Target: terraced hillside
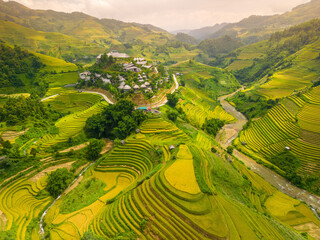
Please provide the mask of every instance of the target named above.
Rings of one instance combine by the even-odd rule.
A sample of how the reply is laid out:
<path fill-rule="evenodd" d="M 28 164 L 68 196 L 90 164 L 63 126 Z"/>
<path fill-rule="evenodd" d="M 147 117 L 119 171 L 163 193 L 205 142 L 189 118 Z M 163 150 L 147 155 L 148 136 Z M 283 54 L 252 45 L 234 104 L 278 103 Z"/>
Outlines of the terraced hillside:
<path fill-rule="evenodd" d="M 281 32 L 276 32 L 267 40 L 263 41 L 237 49 L 232 53 L 225 57 L 224 62 L 228 70 L 231 70 L 240 82 L 250 87 L 250 92 L 270 99 L 282 98 L 288 96 L 311 86 L 319 77 L 319 60 L 320 46 L 319 31 L 320 23 L 319 18 L 311 21 L 288 29 Z"/>
<path fill-rule="evenodd" d="M 87 109 L 86 106 L 80 106 L 84 109 L 82 110 L 66 116 L 60 119 L 55 125 L 59 130 L 59 134 L 47 134 L 40 140 L 36 143 L 38 148 L 41 150 L 43 150 L 57 143 L 66 141 L 70 138 L 78 135 L 82 130 L 85 125 L 86 120 L 91 116 L 102 111 L 104 107 L 108 105 L 108 103 L 104 101 L 96 103 Z"/>
<path fill-rule="evenodd" d="M 198 127 L 202 127 L 202 126 L 206 119 L 217 118 L 225 121 L 229 123 L 233 121 L 234 117 L 226 112 L 224 109 L 213 100 L 208 97 L 200 92 L 189 88 L 182 88 L 181 93 L 184 99 L 179 102 L 178 107 L 181 107 L 187 118 L 192 124 Z"/>
<path fill-rule="evenodd" d="M 306 230 L 306 226 L 313 226 L 312 230 L 308 231 L 313 237 L 320 229 L 320 223 L 306 205 L 281 193 L 235 159 L 232 164 L 211 152 L 211 146 L 216 144 L 212 138 L 200 131 L 194 138 L 184 132 L 174 124 L 165 120 L 158 116 L 145 121 L 140 128 L 140 133 L 134 134 L 127 138 L 125 143 L 117 146 L 110 152 L 106 154 L 83 175 L 49 210 L 44 219 L 46 237 L 50 239 L 78 239 L 89 230 L 108 239 L 117 236 L 132 239 L 266 239 L 304 239 L 294 228 L 301 232 Z M 49 157 L 41 160 L 41 168 L 34 166 L 23 171 L 1 185 L 0 198 L 0 237 L 12 236 L 16 239 L 39 239 L 39 217 L 53 198 L 43 195 L 46 184 L 46 173 L 64 167 L 77 169 L 86 162 L 78 163 L 77 157 L 73 158 L 64 155 L 58 158 Z M 75 126 L 81 122 L 82 117 L 103 103 L 93 103 L 93 106 L 82 111 L 78 109 L 75 113 L 67 116 L 74 119 L 64 125 L 74 124 L 74 129 L 57 125 L 60 130 L 59 135 L 43 143 L 40 147 L 45 149 L 65 136 L 70 136 L 70 132 L 80 128 Z M 71 92 L 50 100 L 54 109 L 60 100 L 66 104 L 69 97 L 84 99 L 95 99 L 95 95 Z M 312 102 L 316 102 L 311 93 L 303 95 Z M 174 145 L 175 149 L 169 149 L 169 145 Z M 281 206 L 281 212 L 276 206 Z"/>
<path fill-rule="evenodd" d="M 231 92 L 240 86 L 236 79 L 231 74 L 224 70 L 205 65 L 192 61 L 186 61 L 170 68 L 171 71 L 181 73 L 184 75 L 180 77 L 180 83 L 184 82 L 185 86 L 180 88 L 181 100 L 178 105 L 186 115 L 189 122 L 198 127 L 202 127 L 203 124 L 206 118 L 218 118 L 227 122 L 231 122 L 235 119 L 230 114 L 226 113 L 222 107 L 217 103 L 217 96 Z"/>
<path fill-rule="evenodd" d="M 284 151 L 285 147 L 289 147 L 291 152 L 298 157 L 301 162 L 301 166 L 299 170 L 302 174 L 318 173 L 320 168 L 320 146 L 319 117 L 320 105 L 319 103 L 320 89 L 319 85 L 304 94 L 295 95 L 283 100 L 281 104 L 270 110 L 268 114 L 259 120 L 253 122 L 248 129 L 242 132 L 239 138 L 236 142 L 237 146 L 244 151 L 262 157 L 269 157 L 280 153 Z M 244 146 L 240 143 L 246 143 Z"/>
<path fill-rule="evenodd" d="M 298 228 L 307 224 L 313 224 L 319 229 L 320 223 L 306 205 L 281 193 L 267 183 L 236 160 L 233 165 L 208 151 L 197 142 L 201 139 L 192 139 L 186 135 L 174 125 L 159 118 L 147 120 L 141 127 L 141 133 L 130 136 L 124 145 L 117 146 L 98 163 L 87 171 L 81 183 L 67 194 L 62 196 L 49 211 L 45 218 L 46 229 L 49 233 L 50 239 L 79 239 L 82 234 L 90 229 L 97 234 L 109 238 L 117 236 L 137 239 L 240 239 L 240 236 L 246 239 L 303 239 L 291 226 Z M 65 203 L 82 188 L 81 185 L 93 179 L 104 182 L 101 188 L 103 192 L 85 205 L 71 209 L 66 207 Z M 280 202 L 285 207 L 280 214 L 274 206 Z M 175 150 L 169 150 L 169 145 L 175 141 L 177 145 Z M 262 214 L 267 213 L 271 215 L 272 220 Z M 292 219 L 291 213 L 299 217 Z"/>

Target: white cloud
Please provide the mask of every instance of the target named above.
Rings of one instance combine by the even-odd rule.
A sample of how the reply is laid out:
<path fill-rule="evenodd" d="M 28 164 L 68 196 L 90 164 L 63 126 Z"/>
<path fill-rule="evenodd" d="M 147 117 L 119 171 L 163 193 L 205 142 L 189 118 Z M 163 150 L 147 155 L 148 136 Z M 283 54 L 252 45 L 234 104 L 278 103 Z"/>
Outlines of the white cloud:
<path fill-rule="evenodd" d="M 149 23 L 163 28 L 168 30 L 196 28 L 213 25 L 217 23 L 238 21 L 251 15 L 268 15 L 288 11 L 297 5 L 310 1 L 308 0 L 240 0 L 155 0 L 64 0 L 15 0 L 33 9 L 50 9 L 58 11 L 69 12 L 80 11 L 99 18 L 112 18 L 129 22 Z"/>

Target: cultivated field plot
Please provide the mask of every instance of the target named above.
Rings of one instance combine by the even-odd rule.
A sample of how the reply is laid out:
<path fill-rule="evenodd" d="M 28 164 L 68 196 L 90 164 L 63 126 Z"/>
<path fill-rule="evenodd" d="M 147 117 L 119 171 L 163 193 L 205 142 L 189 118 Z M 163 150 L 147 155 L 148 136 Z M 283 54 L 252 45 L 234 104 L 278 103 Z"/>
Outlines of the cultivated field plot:
<path fill-rule="evenodd" d="M 200 92 L 192 89 L 186 88 L 182 88 L 181 93 L 185 99 L 179 102 L 178 106 L 181 107 L 189 121 L 195 126 L 202 127 L 202 126 L 206 119 L 217 118 L 225 121 L 229 123 L 235 120 L 233 116 L 229 114 L 220 106 L 216 104 L 216 102 Z"/>
<path fill-rule="evenodd" d="M 49 83 L 49 87 L 51 88 L 58 87 L 62 87 L 69 84 L 73 84 L 77 83 L 79 77 L 77 72 L 72 72 L 68 73 L 52 74 L 46 76 L 46 79 Z"/>
<path fill-rule="evenodd" d="M 80 239 L 84 232 L 90 229 L 97 234 L 110 238 L 128 231 L 139 239 L 239 239 L 241 235 L 243 239 L 303 239 L 299 234 L 281 224 L 283 222 L 298 228 L 308 223 L 318 229 L 320 224 L 306 205 L 282 194 L 261 178 L 236 161 L 234 166 L 210 152 L 211 138 L 204 133 L 199 133 L 195 139 L 191 139 L 174 125 L 160 118 L 147 120 L 141 127 L 141 133 L 129 137 L 124 144 L 118 146 L 104 156 L 98 164 L 94 165 L 86 172 L 77 185 L 60 198 L 45 216 L 46 230 L 50 239 Z M 31 175 L 12 182 L 1 189 L 0 218 L 0 227 L 8 230 L 18 226 L 19 239 L 39 239 L 38 224 L 29 225 L 33 218 L 37 218 L 39 214 L 49 202 L 49 198 L 39 199 L 34 197 L 45 187 L 45 177 L 30 182 Z M 174 136 L 178 132 L 177 139 L 186 139 L 182 141 L 175 140 L 176 149 L 168 150 Z M 278 203 L 284 206 L 280 215 L 274 208 Z M 267 213 L 276 218 L 279 222 L 266 217 L 262 213 Z M 242 193 L 236 193 L 239 184 L 244 188 Z M 159 142 L 163 153 L 159 155 Z M 95 189 L 94 193 L 89 194 L 91 188 Z M 244 202 L 240 203 L 240 198 L 246 198 Z M 89 182 L 95 183 L 86 188 Z M 225 189 L 226 184 L 232 187 Z"/>
<path fill-rule="evenodd" d="M 71 137 L 73 137 L 80 133 L 85 125 L 86 120 L 91 116 L 98 113 L 102 111 L 104 107 L 108 105 L 108 103 L 104 101 L 95 104 L 91 107 L 84 110 L 66 116 L 60 119 L 55 125 L 59 130 L 59 134 L 47 134 L 39 141 L 37 143 L 38 146 L 41 146 L 41 150 L 42 150 L 60 142 L 67 141 Z"/>
<path fill-rule="evenodd" d="M 312 81 L 317 78 L 318 74 L 311 72 L 306 69 L 296 68 L 289 69 L 278 72 L 273 75 L 270 81 L 264 84 L 258 89 L 258 93 L 268 98 L 274 99 L 284 97 L 291 95 L 295 91 L 301 90 L 307 87 L 312 85 Z"/>
<path fill-rule="evenodd" d="M 227 69 L 233 71 L 235 71 L 240 70 L 244 68 L 251 67 L 253 64 L 253 60 L 247 59 L 245 60 L 237 60 L 233 61 L 233 63 L 228 66 Z"/>
<path fill-rule="evenodd" d="M 266 116 L 259 120 L 252 123 L 250 127 L 241 133 L 239 139 L 238 143 L 241 148 L 262 156 L 267 157 L 283 152 L 286 147 L 290 147 L 291 151 L 301 160 L 302 164 L 300 171 L 305 173 L 309 172 L 316 173 L 320 170 L 320 141 L 320 119 L 319 115 L 320 109 L 320 93 L 320 87 L 316 87 L 300 97 L 296 96 L 292 96 L 284 100 L 282 104 L 271 109 Z M 244 142 L 248 145 L 241 146 L 240 142 Z"/>
<path fill-rule="evenodd" d="M 72 91 L 68 91 L 63 93 L 62 93 L 55 97 L 44 101 L 44 103 L 49 104 L 50 104 L 51 108 L 54 110 L 61 112 L 66 113 L 70 112 L 71 113 L 83 111 L 87 109 L 93 105 L 99 102 L 102 98 L 100 95 L 95 94 Z"/>
<path fill-rule="evenodd" d="M 37 194 L 44 188 L 46 183 L 45 178 L 43 178 L 36 182 L 30 181 L 27 177 L 23 177 L 15 181 L 11 182 L 6 186 L 1 189 L 0 194 L 0 212 L 2 212 L 2 215 L 0 215 L 0 238 L 1 236 L 1 230 L 7 230 L 16 229 L 17 234 L 15 239 L 31 239 L 31 235 L 35 234 L 37 235 L 38 228 L 28 229 L 29 225 L 33 219 L 38 217 L 39 213 L 44 209 L 46 205 L 50 203 L 51 199 L 48 197 L 42 199 L 36 198 Z"/>

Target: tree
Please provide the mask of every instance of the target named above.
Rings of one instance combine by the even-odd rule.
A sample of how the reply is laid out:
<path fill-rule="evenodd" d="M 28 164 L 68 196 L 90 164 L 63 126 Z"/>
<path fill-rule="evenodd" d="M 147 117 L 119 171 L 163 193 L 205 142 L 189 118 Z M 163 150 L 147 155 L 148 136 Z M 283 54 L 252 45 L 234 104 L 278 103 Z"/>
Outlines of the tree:
<path fill-rule="evenodd" d="M 231 155 L 233 153 L 234 147 L 232 146 L 228 146 L 227 149 L 227 153 Z"/>
<path fill-rule="evenodd" d="M 67 187 L 71 182 L 73 180 L 74 176 L 71 172 L 69 172 L 67 168 L 60 168 L 55 171 L 51 172 L 48 176 L 47 182 L 47 186 L 46 188 L 52 197 L 57 198 Z"/>
<path fill-rule="evenodd" d="M 172 107 L 175 107 L 179 100 L 179 96 L 175 93 L 171 94 L 167 94 L 168 105 Z"/>
<path fill-rule="evenodd" d="M 225 122 L 218 119 L 206 119 L 205 123 L 203 124 L 202 129 L 206 131 L 208 133 L 214 136 L 216 136 L 219 130 L 224 126 Z"/>
<path fill-rule="evenodd" d="M 172 121 L 176 121 L 178 114 L 174 111 L 168 111 L 167 114 L 168 119 L 170 119 Z"/>
<path fill-rule="evenodd" d="M 30 153 L 34 158 L 36 156 L 37 152 L 38 151 L 34 148 L 32 148 L 30 152 Z"/>
<path fill-rule="evenodd" d="M 96 160 L 100 155 L 100 153 L 104 145 L 103 141 L 96 139 L 91 139 L 89 140 L 89 144 L 86 148 L 86 158 L 89 160 Z"/>

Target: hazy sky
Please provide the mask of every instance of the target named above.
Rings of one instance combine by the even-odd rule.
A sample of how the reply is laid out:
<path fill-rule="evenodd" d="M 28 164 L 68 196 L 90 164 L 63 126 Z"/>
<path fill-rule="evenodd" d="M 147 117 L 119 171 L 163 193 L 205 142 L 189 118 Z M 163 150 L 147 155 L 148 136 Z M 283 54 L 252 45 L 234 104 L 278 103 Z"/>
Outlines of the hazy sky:
<path fill-rule="evenodd" d="M 112 18 L 128 22 L 149 23 L 170 31 L 180 29 L 187 29 L 198 28 L 206 26 L 211 26 L 216 23 L 229 22 L 235 22 L 251 15 L 267 15 L 285 12 L 300 4 L 308 2 L 311 0 L 15 0 L 33 9 L 50 9 L 58 11 L 69 12 L 80 11 L 99 18 Z"/>

